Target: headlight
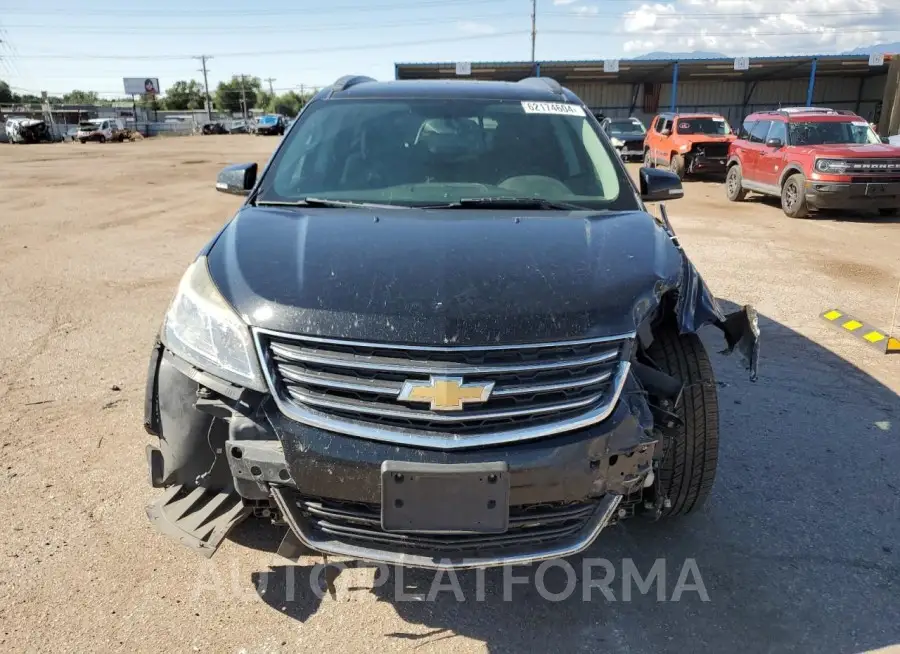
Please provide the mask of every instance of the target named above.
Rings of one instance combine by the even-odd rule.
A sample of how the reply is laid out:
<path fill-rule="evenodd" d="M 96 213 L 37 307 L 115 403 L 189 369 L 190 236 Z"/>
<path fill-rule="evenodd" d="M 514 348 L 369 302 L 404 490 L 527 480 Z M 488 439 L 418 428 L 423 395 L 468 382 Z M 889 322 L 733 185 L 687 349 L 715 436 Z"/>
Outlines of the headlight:
<path fill-rule="evenodd" d="M 611 140 L 612 145 L 616 148 L 619 148 L 624 146 L 624 142 L 616 137 L 612 137 Z"/>
<path fill-rule="evenodd" d="M 845 161 L 840 160 L 822 159 L 818 159 L 815 164 L 815 168 L 818 172 L 839 174 L 845 172 L 849 167 L 849 163 Z"/>
<path fill-rule="evenodd" d="M 267 390 L 261 372 L 248 325 L 238 316 L 219 292 L 209 275 L 206 258 L 201 256 L 188 268 L 183 277 L 165 318 L 164 331 L 164 343 L 171 351 L 199 368 L 239 385 L 263 392 Z"/>

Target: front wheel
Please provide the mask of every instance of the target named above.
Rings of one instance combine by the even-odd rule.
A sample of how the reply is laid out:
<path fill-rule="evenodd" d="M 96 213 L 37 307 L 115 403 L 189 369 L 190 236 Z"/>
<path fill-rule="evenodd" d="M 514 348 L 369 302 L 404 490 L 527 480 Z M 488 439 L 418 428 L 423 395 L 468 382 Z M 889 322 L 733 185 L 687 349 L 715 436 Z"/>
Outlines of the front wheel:
<path fill-rule="evenodd" d="M 670 159 L 669 167 L 670 171 L 677 175 L 679 179 L 683 179 L 685 172 L 685 159 L 683 155 L 677 154 L 673 154 Z"/>
<path fill-rule="evenodd" d="M 696 334 L 680 334 L 676 326 L 668 324 L 657 332 L 648 354 L 660 369 L 680 380 L 684 384 L 680 403 L 675 412 L 680 423 L 666 429 L 662 444 L 663 458 L 658 471 L 658 490 L 664 501 L 661 515 L 665 517 L 684 515 L 700 509 L 710 494 L 715 480 L 718 454 L 719 421 L 717 389 L 711 363 L 702 342 Z"/>
<path fill-rule="evenodd" d="M 100 135 L 98 138 L 98 142 L 102 144 L 106 142 L 106 138 L 104 135 Z"/>
<path fill-rule="evenodd" d="M 739 165 L 733 165 L 727 172 L 725 185 L 726 187 L 726 196 L 729 201 L 736 202 L 742 201 L 746 198 L 747 192 L 742 185 L 742 172 Z"/>
<path fill-rule="evenodd" d="M 787 216 L 794 218 L 802 218 L 808 215 L 809 211 L 805 191 L 805 177 L 801 174 L 797 173 L 790 176 L 785 182 L 782 188 L 781 199 L 782 209 Z"/>
<path fill-rule="evenodd" d="M 654 168 L 654 163 L 649 148 L 644 151 L 643 163 L 644 167 L 650 168 Z"/>

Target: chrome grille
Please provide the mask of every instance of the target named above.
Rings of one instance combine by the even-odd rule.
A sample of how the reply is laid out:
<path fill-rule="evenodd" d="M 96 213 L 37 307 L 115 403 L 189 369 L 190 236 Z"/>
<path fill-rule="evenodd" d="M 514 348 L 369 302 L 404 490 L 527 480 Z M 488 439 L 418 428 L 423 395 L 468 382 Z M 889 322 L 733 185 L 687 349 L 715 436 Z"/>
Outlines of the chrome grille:
<path fill-rule="evenodd" d="M 586 426 L 577 419 L 588 415 L 588 424 L 603 419 L 617 398 L 630 356 L 632 336 L 519 346 L 466 347 L 431 347 L 355 342 L 271 333 L 259 330 L 256 334 L 274 396 L 287 416 L 335 431 L 392 441 L 411 433 L 429 439 L 424 443 L 435 447 L 466 446 L 470 440 L 500 442 L 519 439 L 528 428 L 528 438 L 566 430 L 559 424 L 576 419 L 571 428 Z M 494 384 L 487 401 L 464 405 L 460 410 L 436 411 L 423 404 L 398 400 L 405 381 L 426 384 L 435 376 L 461 378 L 467 383 Z M 381 430 L 376 436 L 362 428 L 367 425 Z"/>
<path fill-rule="evenodd" d="M 597 510 L 597 502 L 571 503 L 550 503 L 510 507 L 509 530 L 503 534 L 441 535 L 407 534 L 386 532 L 381 529 L 380 505 L 352 503 L 329 499 L 300 498 L 295 503 L 317 536 L 365 546 L 410 551 L 422 550 L 456 556 L 494 553 L 500 550 L 547 545 L 572 537 L 580 532 Z"/>

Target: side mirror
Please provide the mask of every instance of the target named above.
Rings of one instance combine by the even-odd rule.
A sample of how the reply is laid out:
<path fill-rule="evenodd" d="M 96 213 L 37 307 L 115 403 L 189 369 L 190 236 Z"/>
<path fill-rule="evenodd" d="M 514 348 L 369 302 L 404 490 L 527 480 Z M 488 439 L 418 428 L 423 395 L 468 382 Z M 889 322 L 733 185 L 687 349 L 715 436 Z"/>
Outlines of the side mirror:
<path fill-rule="evenodd" d="M 890 140 L 889 137 L 881 137 L 881 142 L 884 144 L 890 144 Z"/>
<path fill-rule="evenodd" d="M 256 181 L 258 169 L 257 163 L 246 163 L 229 166 L 220 171 L 217 177 L 216 184 L 216 190 L 224 193 L 228 193 L 238 195 L 248 195 L 250 191 L 254 186 Z"/>
<path fill-rule="evenodd" d="M 656 202 L 682 198 L 684 193 L 681 181 L 677 175 L 669 171 L 655 168 L 642 167 L 639 172 L 639 181 L 641 197 L 644 202 Z"/>
<path fill-rule="evenodd" d="M 778 138 L 771 138 L 766 141 L 766 146 L 777 149 L 781 148 L 785 145 L 782 140 Z"/>

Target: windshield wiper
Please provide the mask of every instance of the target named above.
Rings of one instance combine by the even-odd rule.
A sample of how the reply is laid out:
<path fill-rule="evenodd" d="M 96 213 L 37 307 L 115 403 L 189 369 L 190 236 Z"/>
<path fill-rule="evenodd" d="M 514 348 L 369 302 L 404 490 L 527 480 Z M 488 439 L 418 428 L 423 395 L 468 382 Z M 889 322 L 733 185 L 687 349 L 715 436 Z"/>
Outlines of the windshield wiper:
<path fill-rule="evenodd" d="M 450 209 L 474 207 L 487 207 L 497 209 L 529 209 L 583 211 L 589 208 L 571 203 L 553 201 L 542 198 L 516 197 L 481 197 L 479 198 L 462 198 L 456 202 L 439 205 L 431 205 L 423 208 L 436 209 L 434 208 Z"/>
<path fill-rule="evenodd" d="M 409 207 L 402 205 L 383 204 L 329 199 L 325 198 L 320 198 L 309 197 L 295 201 L 259 201 L 255 203 L 259 206 L 286 206 L 290 207 L 305 206 L 327 208 L 364 208 L 387 209 L 408 209 Z"/>

